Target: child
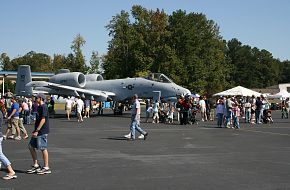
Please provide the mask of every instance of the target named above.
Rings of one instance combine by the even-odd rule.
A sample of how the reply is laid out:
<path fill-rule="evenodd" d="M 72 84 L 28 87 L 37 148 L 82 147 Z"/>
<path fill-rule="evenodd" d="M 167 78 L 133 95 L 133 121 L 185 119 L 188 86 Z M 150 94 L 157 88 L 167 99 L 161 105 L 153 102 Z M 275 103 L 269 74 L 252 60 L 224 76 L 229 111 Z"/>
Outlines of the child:
<path fill-rule="evenodd" d="M 238 103 L 237 103 L 233 106 L 232 111 L 233 109 L 233 128 L 238 129 L 240 129 L 239 123 L 240 115 L 240 109 Z"/>
<path fill-rule="evenodd" d="M 267 109 L 269 110 L 266 110 L 266 122 L 269 123 L 273 123 L 273 120 L 271 114 L 271 110 Z"/>
<path fill-rule="evenodd" d="M 174 107 L 173 106 L 169 106 L 169 109 L 167 115 L 168 119 L 168 123 L 173 123 Z"/>
<path fill-rule="evenodd" d="M 148 119 L 149 119 L 151 113 L 153 113 L 153 107 L 151 106 L 150 105 L 146 111 L 146 118 L 145 122 L 148 123 Z"/>
<path fill-rule="evenodd" d="M 158 113 L 159 109 L 159 104 L 157 99 L 153 105 L 153 119 L 152 123 L 159 123 L 159 117 Z"/>

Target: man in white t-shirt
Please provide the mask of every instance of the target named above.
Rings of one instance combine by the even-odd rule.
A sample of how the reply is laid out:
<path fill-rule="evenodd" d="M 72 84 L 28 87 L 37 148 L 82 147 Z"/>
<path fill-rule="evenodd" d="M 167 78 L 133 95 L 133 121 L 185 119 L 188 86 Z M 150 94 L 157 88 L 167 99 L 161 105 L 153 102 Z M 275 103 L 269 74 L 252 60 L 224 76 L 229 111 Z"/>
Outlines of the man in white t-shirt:
<path fill-rule="evenodd" d="M 67 98 L 66 101 L 65 105 L 65 109 L 67 114 L 67 119 L 70 120 L 70 115 L 73 103 L 73 101 L 69 98 Z"/>
<path fill-rule="evenodd" d="M 152 107 L 153 111 L 153 119 L 152 123 L 159 123 L 159 113 L 158 115 L 159 107 L 159 103 L 157 99 L 153 105 L 153 109 Z"/>
<path fill-rule="evenodd" d="M 286 109 L 287 113 L 287 119 L 290 111 L 290 101 L 288 97 L 285 102 Z"/>
<path fill-rule="evenodd" d="M 205 101 L 201 96 L 200 99 L 199 103 L 201 115 L 202 121 L 207 121 L 206 108 L 206 102 Z"/>
<path fill-rule="evenodd" d="M 136 130 L 141 134 L 145 137 L 142 139 L 146 140 L 148 133 L 141 129 L 140 124 L 140 118 L 141 108 L 140 103 L 138 99 L 138 95 L 136 93 L 133 97 L 133 103 L 134 101 L 131 111 L 131 120 L 130 131 L 131 137 L 127 139 L 130 140 L 135 140 L 135 130 Z"/>
<path fill-rule="evenodd" d="M 245 111 L 245 121 L 246 123 L 250 123 L 251 117 L 251 106 L 252 106 L 248 97 L 245 104 L 244 103 Z"/>
<path fill-rule="evenodd" d="M 83 122 L 82 113 L 83 108 L 84 110 L 84 103 L 82 99 L 81 98 L 77 98 L 76 103 L 77 109 L 76 107 L 77 111 L 78 122 Z"/>

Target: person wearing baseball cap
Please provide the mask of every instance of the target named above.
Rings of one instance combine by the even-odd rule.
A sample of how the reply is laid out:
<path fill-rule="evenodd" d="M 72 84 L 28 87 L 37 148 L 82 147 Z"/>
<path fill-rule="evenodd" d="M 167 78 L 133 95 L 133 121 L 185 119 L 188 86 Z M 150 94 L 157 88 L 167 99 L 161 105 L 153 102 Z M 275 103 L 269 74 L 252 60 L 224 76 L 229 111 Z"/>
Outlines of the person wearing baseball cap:
<path fill-rule="evenodd" d="M 50 174 L 51 172 L 48 162 L 47 138 L 49 133 L 49 121 L 48 108 L 44 101 L 46 98 L 45 94 L 40 93 L 36 95 L 38 105 L 37 115 L 34 128 L 31 139 L 29 143 L 29 149 L 33 160 L 33 164 L 31 169 L 27 170 L 27 173 L 32 174 L 32 173 L 36 173 L 41 175 L 46 174 Z M 36 149 L 40 149 L 42 153 L 44 163 L 44 167 L 41 168 L 39 164 L 38 165 L 37 154 Z"/>

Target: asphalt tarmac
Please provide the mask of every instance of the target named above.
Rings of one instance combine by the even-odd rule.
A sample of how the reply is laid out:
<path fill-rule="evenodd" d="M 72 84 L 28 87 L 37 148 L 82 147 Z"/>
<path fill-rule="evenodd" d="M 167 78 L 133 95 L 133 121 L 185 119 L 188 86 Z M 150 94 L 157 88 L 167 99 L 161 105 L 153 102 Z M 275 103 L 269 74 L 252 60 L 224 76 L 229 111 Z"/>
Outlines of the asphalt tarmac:
<path fill-rule="evenodd" d="M 49 120 L 51 132 L 48 137 L 49 149 L 49 161 L 52 174 L 40 175 L 25 173 L 32 163 L 29 151 L 27 147 L 29 140 L 7 140 L 3 142 L 3 151 L 12 163 L 19 178 L 7 181 L 0 180 L 0 190 L 37 189 L 90 189 L 105 190 L 124 189 L 129 190 L 133 189 L 144 190 L 232 190 L 286 190 L 290 188 L 290 119 L 281 120 L 279 110 L 273 113 L 274 124 L 249 125 L 241 122 L 241 130 L 215 128 L 216 121 L 210 122 L 201 122 L 197 125 L 190 125 L 182 126 L 177 124 L 155 124 L 142 122 L 141 126 L 149 133 L 147 140 L 126 141 L 123 135 L 129 132 L 130 115 L 117 116 L 107 113 L 103 116 L 96 116 L 86 119 L 81 123 L 77 123 L 75 118 L 69 121 L 61 115 Z M 34 127 L 29 124 L 26 128 L 30 133 Z M 39 151 L 39 160 L 42 165 L 42 159 Z M 2 171 L 0 175 L 4 176 L 6 172 Z"/>

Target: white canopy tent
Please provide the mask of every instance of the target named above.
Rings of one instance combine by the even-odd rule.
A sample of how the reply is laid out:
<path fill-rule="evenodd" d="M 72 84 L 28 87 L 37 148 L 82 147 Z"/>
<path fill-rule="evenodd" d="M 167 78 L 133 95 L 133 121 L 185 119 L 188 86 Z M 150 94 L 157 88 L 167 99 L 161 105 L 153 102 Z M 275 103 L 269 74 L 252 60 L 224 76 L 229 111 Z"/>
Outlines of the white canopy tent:
<path fill-rule="evenodd" d="M 228 95 L 237 96 L 251 96 L 253 95 L 257 97 L 262 95 L 260 94 L 262 93 L 259 93 L 255 91 L 249 89 L 241 86 L 237 86 L 237 87 L 232 88 L 222 92 L 214 94 L 213 96 L 230 96 Z"/>
<path fill-rule="evenodd" d="M 289 98 L 290 97 L 290 93 L 285 90 L 281 90 L 281 91 L 274 95 L 275 96 L 281 98 Z"/>

